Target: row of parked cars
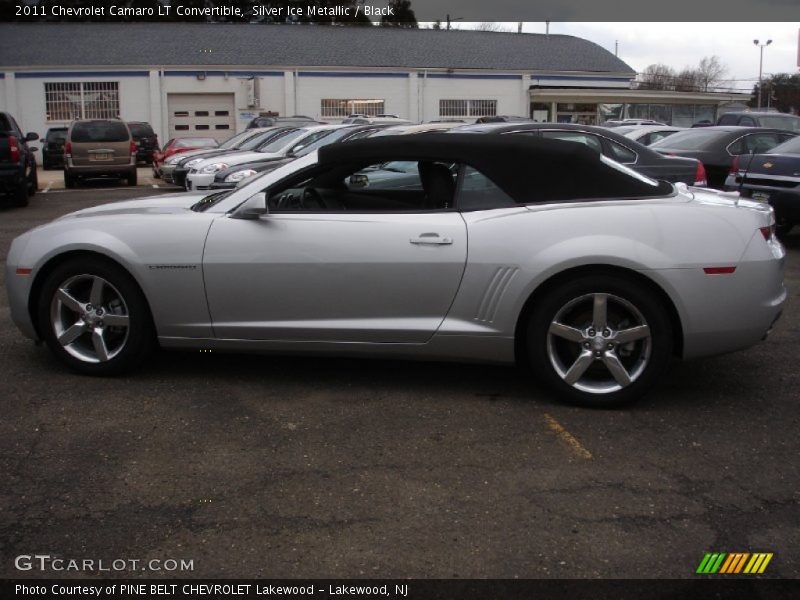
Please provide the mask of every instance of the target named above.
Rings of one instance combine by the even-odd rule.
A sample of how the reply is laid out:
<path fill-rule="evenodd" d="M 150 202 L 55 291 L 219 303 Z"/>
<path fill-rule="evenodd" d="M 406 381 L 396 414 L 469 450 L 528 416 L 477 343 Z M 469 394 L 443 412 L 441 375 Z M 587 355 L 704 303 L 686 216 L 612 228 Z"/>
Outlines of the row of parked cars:
<path fill-rule="evenodd" d="M 250 128 L 218 145 L 212 140 L 200 138 L 171 139 L 153 163 L 154 175 L 187 190 L 217 190 L 234 188 L 254 176 L 277 168 L 326 145 L 368 137 L 411 134 L 433 131 L 521 135 L 571 141 L 581 143 L 614 160 L 652 178 L 731 191 L 740 191 L 743 196 L 769 202 L 776 208 L 779 232 L 786 233 L 800 218 L 793 207 L 800 192 L 800 157 L 795 149 L 800 131 L 800 118 L 767 113 L 770 117 L 781 118 L 780 128 L 734 125 L 697 128 L 680 128 L 649 122 L 621 123 L 611 127 L 555 123 L 540 123 L 518 118 L 471 124 L 460 122 L 398 123 L 390 118 L 361 118 L 337 125 L 319 123 L 310 120 L 288 123 L 273 119 L 268 126 Z M 767 160 L 774 153 L 786 153 L 786 157 L 779 162 Z M 760 117 L 759 113 L 741 113 L 752 119 Z M 798 165 L 790 174 L 789 164 Z M 728 114 L 728 120 L 740 117 Z"/>

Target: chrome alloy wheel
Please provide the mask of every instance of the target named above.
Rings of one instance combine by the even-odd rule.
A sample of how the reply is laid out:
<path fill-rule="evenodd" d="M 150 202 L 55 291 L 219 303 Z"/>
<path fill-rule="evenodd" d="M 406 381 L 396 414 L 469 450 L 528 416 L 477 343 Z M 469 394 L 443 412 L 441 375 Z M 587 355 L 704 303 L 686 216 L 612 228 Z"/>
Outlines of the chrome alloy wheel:
<path fill-rule="evenodd" d="M 650 328 L 639 310 L 628 301 L 612 294 L 602 293 L 591 293 L 571 300 L 558 311 L 549 326 L 547 338 L 547 355 L 557 374 L 569 385 L 580 391 L 596 394 L 604 394 L 617 391 L 630 385 L 640 376 L 647 366 L 650 356 L 652 343 Z"/>
<path fill-rule="evenodd" d="M 129 329 L 129 313 L 125 300 L 116 288 L 104 279 L 95 275 L 84 274 L 71 277 L 58 286 L 50 305 L 51 322 L 56 339 L 66 352 L 83 362 L 98 363 L 109 361 L 122 351 L 128 339 Z"/>

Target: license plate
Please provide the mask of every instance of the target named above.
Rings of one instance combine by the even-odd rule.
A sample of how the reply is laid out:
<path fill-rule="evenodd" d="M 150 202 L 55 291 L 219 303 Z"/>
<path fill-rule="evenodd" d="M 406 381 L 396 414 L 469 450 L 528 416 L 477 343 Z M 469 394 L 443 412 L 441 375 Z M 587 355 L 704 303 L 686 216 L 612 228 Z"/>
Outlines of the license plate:
<path fill-rule="evenodd" d="M 93 153 L 95 154 L 90 154 L 90 160 L 100 161 L 103 160 L 109 160 L 110 158 L 110 154 L 108 153 Z"/>
<path fill-rule="evenodd" d="M 753 191 L 751 195 L 751 199 L 758 202 L 768 202 L 770 197 L 769 193 L 757 191 Z"/>

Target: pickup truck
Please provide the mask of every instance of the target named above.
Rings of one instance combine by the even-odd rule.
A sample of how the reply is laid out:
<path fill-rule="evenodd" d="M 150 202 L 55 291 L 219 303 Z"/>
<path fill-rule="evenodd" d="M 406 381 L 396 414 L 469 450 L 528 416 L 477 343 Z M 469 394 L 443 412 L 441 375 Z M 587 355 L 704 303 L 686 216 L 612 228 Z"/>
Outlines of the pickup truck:
<path fill-rule="evenodd" d="M 10 113 L 0 112 L 0 194 L 6 195 L 12 206 L 27 206 L 29 197 L 37 191 L 38 184 L 36 160 L 34 154 L 35 149 L 28 146 L 27 142 L 39 139 L 37 133 L 29 133 L 25 136 Z"/>

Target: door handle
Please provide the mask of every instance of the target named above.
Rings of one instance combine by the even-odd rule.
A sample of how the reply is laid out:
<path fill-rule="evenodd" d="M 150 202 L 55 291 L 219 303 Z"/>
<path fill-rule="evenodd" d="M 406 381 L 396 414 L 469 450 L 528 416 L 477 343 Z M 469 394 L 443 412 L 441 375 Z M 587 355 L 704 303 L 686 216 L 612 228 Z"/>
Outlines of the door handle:
<path fill-rule="evenodd" d="M 416 245 L 453 245 L 453 239 L 448 237 L 440 237 L 438 233 L 422 233 L 419 237 L 409 239 L 410 243 Z"/>

